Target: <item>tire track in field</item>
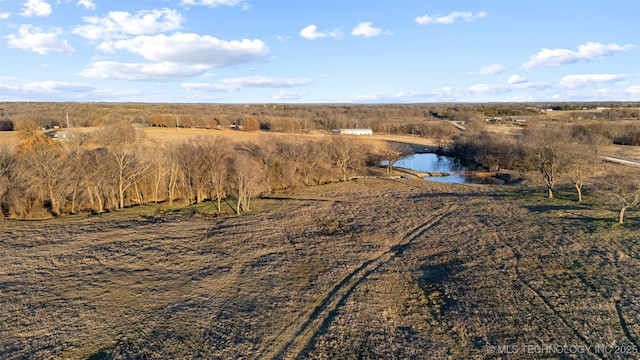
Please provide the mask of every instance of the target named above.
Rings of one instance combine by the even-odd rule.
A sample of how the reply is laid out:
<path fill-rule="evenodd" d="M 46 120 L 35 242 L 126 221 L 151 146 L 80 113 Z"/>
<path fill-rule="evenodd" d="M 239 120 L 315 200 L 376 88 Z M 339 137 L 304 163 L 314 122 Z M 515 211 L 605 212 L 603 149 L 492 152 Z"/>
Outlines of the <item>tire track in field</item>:
<path fill-rule="evenodd" d="M 522 256 L 520 252 L 514 248 L 511 244 L 504 240 L 495 232 L 493 234 L 494 238 L 508 248 L 513 254 L 516 260 L 514 267 L 514 271 L 516 276 L 517 281 L 532 293 L 536 299 L 540 301 L 550 314 L 556 317 L 566 328 L 570 330 L 573 335 L 581 341 L 590 349 L 592 345 L 581 332 L 569 323 L 569 322 L 560 312 L 539 290 L 535 288 L 524 278 L 520 272 L 520 260 Z M 589 353 L 597 358 L 602 359 L 600 355 L 593 353 Z"/>
<path fill-rule="evenodd" d="M 314 343 L 314 339 L 324 331 L 335 316 L 340 308 L 358 285 L 370 275 L 386 264 L 395 257 L 402 254 L 415 240 L 419 238 L 431 228 L 460 207 L 456 204 L 449 204 L 435 212 L 429 220 L 415 227 L 405 234 L 397 243 L 390 246 L 385 250 L 366 260 L 336 283 L 319 302 L 302 320 L 299 324 L 293 324 L 291 331 L 285 332 L 275 340 L 270 351 L 264 348 L 258 353 L 257 358 L 280 359 L 296 359 Z"/>

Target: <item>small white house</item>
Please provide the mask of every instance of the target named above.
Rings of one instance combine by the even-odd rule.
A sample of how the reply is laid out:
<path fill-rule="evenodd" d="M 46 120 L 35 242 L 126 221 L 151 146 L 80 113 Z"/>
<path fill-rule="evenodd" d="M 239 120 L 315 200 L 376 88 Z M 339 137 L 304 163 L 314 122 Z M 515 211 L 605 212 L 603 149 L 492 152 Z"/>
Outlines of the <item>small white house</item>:
<path fill-rule="evenodd" d="M 374 130 L 370 129 L 336 129 L 332 131 L 334 134 L 349 135 L 372 135 Z"/>

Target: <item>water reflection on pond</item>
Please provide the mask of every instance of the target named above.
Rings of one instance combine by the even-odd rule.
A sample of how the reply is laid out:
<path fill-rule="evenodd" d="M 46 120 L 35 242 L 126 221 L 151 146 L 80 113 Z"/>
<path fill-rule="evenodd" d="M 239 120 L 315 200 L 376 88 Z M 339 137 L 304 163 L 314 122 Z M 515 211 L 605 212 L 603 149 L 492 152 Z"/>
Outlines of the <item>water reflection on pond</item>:
<path fill-rule="evenodd" d="M 425 180 L 438 182 L 476 184 L 498 184 L 502 182 L 492 177 L 481 176 L 477 176 L 475 169 L 470 168 L 463 166 L 450 157 L 446 156 L 442 156 L 432 153 L 424 153 L 422 154 L 414 154 L 403 159 L 394 164 L 395 167 L 400 167 L 422 172 L 433 173 L 449 173 L 449 176 L 434 176 L 426 177 Z"/>

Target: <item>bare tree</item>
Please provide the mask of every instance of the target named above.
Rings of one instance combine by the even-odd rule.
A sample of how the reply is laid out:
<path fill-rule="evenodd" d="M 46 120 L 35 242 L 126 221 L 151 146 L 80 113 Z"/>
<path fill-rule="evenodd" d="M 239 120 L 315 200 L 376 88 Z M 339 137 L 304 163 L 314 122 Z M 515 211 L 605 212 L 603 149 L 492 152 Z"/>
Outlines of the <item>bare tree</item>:
<path fill-rule="evenodd" d="M 342 180 L 346 182 L 347 178 L 346 174 L 349 169 L 358 169 L 363 165 L 366 157 L 366 149 L 364 145 L 355 138 L 351 136 L 335 135 L 328 144 L 328 153 L 332 163 L 338 168 L 342 176 Z"/>
<path fill-rule="evenodd" d="M 255 117 L 251 116 L 246 116 L 243 120 L 243 128 L 245 131 L 252 132 L 258 131 L 260 129 L 260 125 L 258 121 Z"/>
<path fill-rule="evenodd" d="M 126 149 L 115 149 L 111 152 L 114 162 L 114 169 L 116 176 L 116 183 L 118 208 L 124 208 L 125 204 L 125 193 L 130 188 L 145 175 L 150 166 L 142 162 L 134 152 Z"/>
<path fill-rule="evenodd" d="M 16 162 L 14 154 L 9 151 L 7 147 L 0 147 L 0 218 L 4 217 L 6 212 L 8 214 L 9 210 L 7 202 L 8 196 L 15 184 L 14 180 L 15 176 L 15 172 Z"/>
<path fill-rule="evenodd" d="M 212 187 L 213 196 L 216 200 L 217 209 L 218 213 L 221 213 L 221 200 L 226 197 L 226 193 L 230 164 L 230 157 L 231 143 L 225 138 L 219 138 L 214 141 L 208 142 L 206 146 L 207 152 L 208 165 L 207 166 L 209 181 Z"/>
<path fill-rule="evenodd" d="M 570 153 L 570 162 L 567 168 L 567 174 L 578 195 L 578 202 L 582 202 L 583 198 L 582 190 L 585 183 L 585 179 L 588 174 L 588 169 L 592 164 L 592 157 L 589 153 L 589 148 L 587 145 L 579 144 L 573 144 L 568 150 Z"/>
<path fill-rule="evenodd" d="M 390 142 L 384 150 L 380 154 L 382 159 L 386 165 L 386 169 L 387 173 L 391 173 L 393 169 L 393 165 L 400 160 L 414 153 L 410 146 L 404 143 L 396 142 Z"/>
<path fill-rule="evenodd" d="M 131 146 L 139 143 L 139 140 L 142 138 L 143 134 L 139 132 L 127 121 L 120 121 L 102 128 L 95 134 L 96 141 L 102 145 L 111 148 L 117 148 Z"/>
<path fill-rule="evenodd" d="M 304 180 L 305 185 L 309 186 L 313 182 L 311 181 L 315 176 L 315 178 L 319 177 L 320 172 L 328 158 L 327 157 L 327 148 L 324 142 L 305 141 L 297 144 L 296 150 L 300 156 L 300 162 L 298 170 L 301 174 Z M 319 180 L 315 180 L 316 184 Z"/>
<path fill-rule="evenodd" d="M 151 194 L 151 201 L 155 203 L 159 203 L 159 199 L 161 186 L 165 184 L 167 176 L 167 167 L 165 161 L 164 154 L 166 150 L 160 147 L 159 144 L 154 144 L 154 149 L 163 149 L 160 151 L 145 151 L 146 156 L 145 160 L 149 165 L 149 175 L 152 187 Z"/>
<path fill-rule="evenodd" d="M 611 139 L 605 135 L 594 132 L 590 132 L 587 137 L 587 143 L 590 147 L 592 156 L 592 161 L 593 171 L 595 171 L 598 163 L 600 162 L 603 154 L 604 149 L 612 143 Z"/>
<path fill-rule="evenodd" d="M 169 205 L 173 205 L 173 201 L 177 198 L 176 194 L 178 186 L 180 182 L 181 174 L 179 159 L 179 154 L 177 150 L 177 145 L 168 146 L 165 154 L 167 163 L 168 171 L 167 187 L 168 195 L 168 201 Z"/>
<path fill-rule="evenodd" d="M 112 160 L 111 156 L 106 148 L 83 151 L 81 161 L 83 165 L 80 169 L 79 175 L 82 179 L 82 183 L 85 188 L 90 208 L 97 212 L 101 212 L 105 211 L 107 201 L 109 194 L 115 183 L 115 177 L 111 168 Z"/>
<path fill-rule="evenodd" d="M 70 200 L 69 209 L 70 213 L 75 213 L 80 201 L 80 194 L 82 190 L 82 179 L 80 175 L 81 169 L 86 165 L 82 163 L 82 154 L 85 151 L 79 148 L 75 148 L 67 152 L 66 156 L 67 160 L 67 175 L 65 178 L 65 186 L 69 195 Z"/>
<path fill-rule="evenodd" d="M 533 166 L 539 170 L 542 175 L 547 188 L 549 198 L 553 198 L 553 192 L 556 182 L 561 175 L 566 172 L 571 162 L 571 156 L 569 150 L 570 144 L 569 140 L 570 136 L 563 128 L 541 127 L 528 131 L 525 135 L 525 139 Z"/>
<path fill-rule="evenodd" d="M 597 187 L 600 197 L 605 203 L 609 203 L 618 206 L 619 210 L 618 215 L 618 223 L 623 225 L 626 211 L 635 207 L 640 204 L 640 171 L 635 171 L 631 172 L 627 170 L 623 175 L 621 172 L 610 174 L 601 181 Z"/>
<path fill-rule="evenodd" d="M 261 169 L 257 164 L 256 160 L 245 154 L 239 153 L 232 159 L 232 177 L 234 184 L 237 197 L 236 213 L 239 214 L 243 211 L 249 211 L 251 198 L 260 194 L 264 188 L 264 176 L 256 169 Z"/>
<path fill-rule="evenodd" d="M 245 144 L 242 146 L 241 150 L 247 153 L 261 164 L 262 169 L 261 173 L 263 174 L 267 189 L 268 192 L 273 192 L 275 184 L 281 174 L 282 162 L 279 146 L 280 142 L 276 138 L 270 137 L 266 137 L 258 140 L 258 141 Z"/>
<path fill-rule="evenodd" d="M 43 135 L 39 134 L 34 134 L 24 143 L 17 147 L 18 154 L 20 155 L 20 164 L 24 169 L 24 180 L 30 189 L 42 203 L 48 202 L 51 213 L 55 216 L 61 215 L 65 202 L 63 181 L 66 174 L 64 153 L 58 143 Z"/>
<path fill-rule="evenodd" d="M 185 182 L 187 197 L 185 200 L 187 203 L 191 203 L 194 197 L 196 203 L 201 203 L 206 197 L 207 182 L 209 175 L 207 168 L 208 166 L 208 155 L 206 150 L 202 143 L 205 139 L 200 139 L 180 145 L 178 150 L 179 156 L 179 160 L 182 170 L 186 177 L 186 184 Z"/>
<path fill-rule="evenodd" d="M 141 157 L 136 154 L 140 152 L 139 144 L 142 134 L 137 132 L 135 128 L 127 121 L 120 121 L 112 125 L 106 126 L 99 131 L 97 135 L 97 141 L 107 147 L 112 158 L 110 169 L 115 175 L 115 191 L 113 192 L 116 208 L 123 208 L 125 205 L 126 192 L 138 182 L 146 173 L 151 166 L 144 162 Z"/>

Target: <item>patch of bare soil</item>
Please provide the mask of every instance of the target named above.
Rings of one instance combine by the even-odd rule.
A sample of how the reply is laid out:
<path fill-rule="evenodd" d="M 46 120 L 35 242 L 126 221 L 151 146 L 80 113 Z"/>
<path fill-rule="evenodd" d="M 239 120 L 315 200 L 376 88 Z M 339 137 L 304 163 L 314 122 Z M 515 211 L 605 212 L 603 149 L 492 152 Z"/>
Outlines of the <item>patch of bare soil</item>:
<path fill-rule="evenodd" d="M 113 215 L 34 222 L 0 222 L 0 358 L 228 358 L 325 359 L 348 358 L 496 358 L 494 346 L 523 345 L 640 345 L 640 219 L 633 213 L 625 227 L 587 207 L 544 200 L 524 188 L 443 184 L 420 181 L 368 179 L 308 188 L 260 201 L 260 211 L 237 217 L 213 218 L 180 212 L 124 218 Z M 590 353 L 581 358 L 620 358 L 624 356 Z M 523 352 L 514 358 L 528 358 Z"/>

